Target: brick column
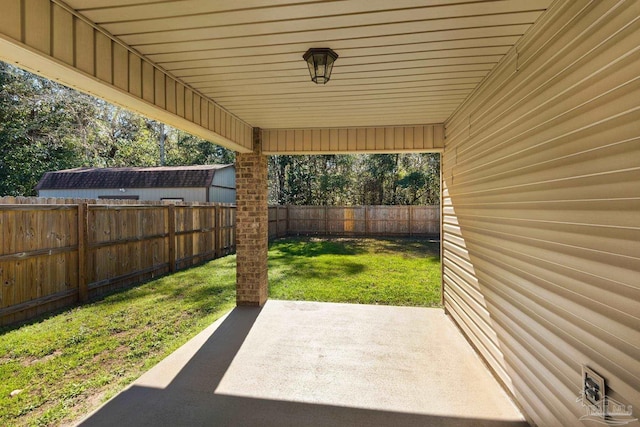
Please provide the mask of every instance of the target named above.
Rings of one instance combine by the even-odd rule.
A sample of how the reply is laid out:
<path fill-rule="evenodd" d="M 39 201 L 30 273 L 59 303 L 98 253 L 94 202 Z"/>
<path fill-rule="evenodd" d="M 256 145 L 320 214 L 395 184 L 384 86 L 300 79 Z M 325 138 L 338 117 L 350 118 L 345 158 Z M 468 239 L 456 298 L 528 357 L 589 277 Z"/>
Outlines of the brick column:
<path fill-rule="evenodd" d="M 267 263 L 268 239 L 268 211 L 267 157 L 261 153 L 260 128 L 253 128 L 254 153 L 236 153 L 236 242 L 237 264 L 236 275 L 237 305 L 261 306 L 266 302 L 268 294 Z"/>

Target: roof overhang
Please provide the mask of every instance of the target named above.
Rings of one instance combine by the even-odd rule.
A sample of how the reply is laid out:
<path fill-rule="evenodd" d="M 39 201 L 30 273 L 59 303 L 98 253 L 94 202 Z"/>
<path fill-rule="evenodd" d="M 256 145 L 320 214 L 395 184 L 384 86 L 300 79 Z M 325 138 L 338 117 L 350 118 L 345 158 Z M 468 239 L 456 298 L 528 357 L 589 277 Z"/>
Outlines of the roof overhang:
<path fill-rule="evenodd" d="M 549 6 L 552 0 L 467 1 L 455 0 L 361 0 L 316 2 L 311 0 L 250 0 L 239 2 L 200 0 L 163 1 L 141 0 L 132 4 L 126 0 L 48 0 L 30 1 L 10 0 L 5 3 L 0 21 L 0 57 L 57 80 L 241 152 L 253 149 L 252 128 L 299 130 L 346 129 L 374 129 L 387 134 L 394 129 L 444 123 Z M 340 55 L 328 85 L 312 84 L 302 55 L 309 47 L 330 47 Z M 413 143 L 402 141 L 402 147 L 414 148 Z M 402 148 L 382 144 L 390 151 Z"/>

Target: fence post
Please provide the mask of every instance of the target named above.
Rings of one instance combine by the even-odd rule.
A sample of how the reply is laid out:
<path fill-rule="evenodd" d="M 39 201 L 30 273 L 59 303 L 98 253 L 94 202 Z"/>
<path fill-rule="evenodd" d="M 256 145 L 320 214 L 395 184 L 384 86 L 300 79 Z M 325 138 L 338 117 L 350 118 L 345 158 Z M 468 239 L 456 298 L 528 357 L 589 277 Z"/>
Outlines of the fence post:
<path fill-rule="evenodd" d="M 288 236 L 290 232 L 290 206 L 288 205 L 286 205 L 286 227 L 285 236 Z"/>
<path fill-rule="evenodd" d="M 328 206 L 325 205 L 324 208 L 324 231 L 325 235 L 329 235 L 328 224 Z"/>
<path fill-rule="evenodd" d="M 364 207 L 364 212 L 365 230 L 365 235 L 368 236 L 369 234 L 370 227 L 369 224 L 368 211 L 368 207 L 366 204 Z"/>
<path fill-rule="evenodd" d="M 213 237 L 214 243 L 213 242 L 214 247 L 213 250 L 214 254 L 214 258 L 219 258 L 220 255 L 219 242 L 220 227 L 218 215 L 218 208 L 217 206 L 213 206 L 214 229 Z"/>
<path fill-rule="evenodd" d="M 219 226 L 218 229 L 218 255 L 219 257 L 223 256 L 225 244 L 224 239 L 224 234 L 227 232 L 225 227 L 226 223 L 223 219 L 225 206 L 220 206 L 217 210 L 217 218 Z"/>
<path fill-rule="evenodd" d="M 87 302 L 89 298 L 87 274 L 87 253 L 89 249 L 88 246 L 88 203 L 78 203 L 78 217 L 77 221 L 78 231 L 78 290 L 80 302 Z"/>
<path fill-rule="evenodd" d="M 175 233 L 176 229 L 175 218 L 175 205 L 171 203 L 168 207 L 168 237 L 169 241 L 168 244 L 169 272 L 171 273 L 175 272 L 176 268 L 176 250 Z"/>
<path fill-rule="evenodd" d="M 409 205 L 408 208 L 408 220 L 409 236 L 412 237 L 412 218 L 413 206 Z"/>
<path fill-rule="evenodd" d="M 287 235 L 287 210 L 286 206 L 282 206 L 282 208 L 284 215 L 283 222 L 284 222 L 283 226 L 283 230 L 280 237 L 283 237 Z"/>

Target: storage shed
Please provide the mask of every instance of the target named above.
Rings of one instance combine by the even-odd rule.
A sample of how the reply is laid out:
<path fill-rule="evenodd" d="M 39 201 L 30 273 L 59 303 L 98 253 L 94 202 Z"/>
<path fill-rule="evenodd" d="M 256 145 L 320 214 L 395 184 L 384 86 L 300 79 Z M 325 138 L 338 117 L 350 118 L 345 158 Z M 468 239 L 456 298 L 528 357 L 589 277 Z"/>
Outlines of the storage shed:
<path fill-rule="evenodd" d="M 78 168 L 44 173 L 45 174 L 36 187 L 39 197 L 54 197 L 100 199 L 124 199 L 152 201 L 216 202 L 225 203 L 235 203 L 235 168 L 233 164 L 226 165 L 211 165 L 160 167 L 92 168 Z"/>

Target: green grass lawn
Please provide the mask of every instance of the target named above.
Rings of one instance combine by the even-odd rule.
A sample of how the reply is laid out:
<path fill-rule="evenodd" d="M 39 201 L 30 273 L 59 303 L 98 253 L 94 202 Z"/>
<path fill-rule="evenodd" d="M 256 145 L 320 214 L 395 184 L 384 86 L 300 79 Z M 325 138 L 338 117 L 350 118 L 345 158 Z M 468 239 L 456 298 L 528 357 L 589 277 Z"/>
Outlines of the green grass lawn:
<path fill-rule="evenodd" d="M 235 256 L 229 256 L 109 296 L 101 300 L 40 319 L 20 327 L 0 328 L 0 426 L 55 425 L 76 421 L 127 385 L 235 305 Z M 282 239 L 271 244 L 269 255 L 270 298 L 380 304 L 436 306 L 440 304 L 440 275 L 438 244 L 405 239 L 310 239 Z M 22 390 L 17 395 L 9 396 L 14 390 Z"/>
<path fill-rule="evenodd" d="M 26 425 L 45 426 L 76 420 L 119 391 L 235 305 L 235 256 L 229 256 L 196 268 L 183 271 L 110 296 L 102 300 L 57 314 L 21 327 L 0 331 L 0 426 Z M 12 398 L 10 392 L 22 389 L 21 393 Z"/>
<path fill-rule="evenodd" d="M 422 306 L 440 306 L 440 276 L 439 243 L 413 239 L 353 239 L 297 238 L 276 241 L 271 247 L 269 254 L 269 297 L 276 299 L 373 304 Z"/>

